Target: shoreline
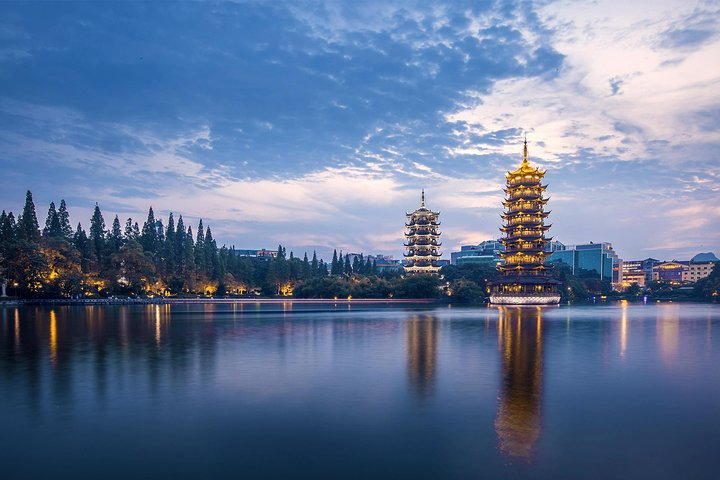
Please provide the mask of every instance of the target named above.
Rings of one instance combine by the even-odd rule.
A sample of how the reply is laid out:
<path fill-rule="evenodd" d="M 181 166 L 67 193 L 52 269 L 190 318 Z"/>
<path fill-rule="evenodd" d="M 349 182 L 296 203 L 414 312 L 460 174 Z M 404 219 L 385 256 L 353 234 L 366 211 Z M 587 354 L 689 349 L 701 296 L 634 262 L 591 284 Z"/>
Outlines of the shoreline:
<path fill-rule="evenodd" d="M 428 305 L 435 304 L 442 305 L 450 303 L 443 298 L 424 298 L 406 299 L 384 298 L 294 298 L 290 297 L 284 298 L 164 298 L 130 299 L 119 299 L 115 298 L 99 299 L 0 299 L 0 308 L 18 306 L 45 305 L 76 306 L 93 306 L 100 305 L 104 306 L 123 305 L 170 305 L 213 304 L 228 304 L 285 305 L 289 304 L 308 305 L 404 305 L 421 304 Z M 716 304 L 716 302 L 692 298 L 656 298 L 650 297 L 646 303 L 639 299 L 629 299 L 620 297 L 593 302 L 589 300 L 572 302 L 571 305 L 600 305 L 624 302 L 632 304 L 681 303 L 693 303 Z M 485 302 L 474 305 L 457 304 L 457 306 L 488 306 Z M 558 306 L 566 306 L 567 302 L 561 302 Z"/>
<path fill-rule="evenodd" d="M 285 304 L 289 303 L 310 305 L 315 304 L 429 304 L 438 303 L 437 299 L 428 298 L 412 299 L 379 299 L 365 298 L 351 299 L 345 298 L 329 299 L 290 298 L 163 298 L 141 299 L 25 299 L 4 301 L 0 300 L 0 306 L 39 305 L 72 305 L 76 306 L 109 305 L 153 305 L 176 304 Z"/>

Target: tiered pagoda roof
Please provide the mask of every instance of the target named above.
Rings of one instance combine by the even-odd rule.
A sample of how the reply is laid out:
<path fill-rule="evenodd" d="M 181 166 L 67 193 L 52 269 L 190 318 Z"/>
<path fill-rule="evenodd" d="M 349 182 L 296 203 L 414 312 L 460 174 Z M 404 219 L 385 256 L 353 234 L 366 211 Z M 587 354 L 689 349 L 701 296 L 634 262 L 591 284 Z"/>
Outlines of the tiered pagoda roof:
<path fill-rule="evenodd" d="M 545 235 L 551 226 L 544 223 L 550 213 L 544 210 L 548 200 L 544 195 L 547 185 L 543 184 L 542 180 L 546 172 L 531 166 L 528 161 L 527 141 L 524 141 L 523 158 L 520 167 L 506 174 L 505 200 L 503 204 L 505 210 L 501 216 L 504 221 L 500 229 L 504 236 L 500 241 L 505 246 L 505 250 L 499 254 L 505 262 L 498 266 L 503 275 L 503 280 L 493 283 L 491 299 L 494 303 L 529 303 L 533 299 L 540 303 L 556 303 L 554 299 L 560 300 L 557 294 L 557 282 L 547 277 L 545 273 L 552 268 L 545 265 L 545 258 L 551 254 L 545 250 L 545 246 L 552 238 Z M 553 302 L 546 302 L 546 297 L 552 297 Z"/>
<path fill-rule="evenodd" d="M 439 216 L 441 212 L 434 212 L 426 207 L 424 189 L 421 196 L 421 206 L 413 212 L 406 214 L 407 220 L 405 224 L 406 228 L 404 245 L 406 249 L 405 256 L 406 260 L 405 271 L 413 274 L 422 273 L 437 274 L 440 268 L 437 263 L 441 256 L 439 248 L 441 246 L 440 237 L 441 233 L 439 229 L 440 225 Z"/>

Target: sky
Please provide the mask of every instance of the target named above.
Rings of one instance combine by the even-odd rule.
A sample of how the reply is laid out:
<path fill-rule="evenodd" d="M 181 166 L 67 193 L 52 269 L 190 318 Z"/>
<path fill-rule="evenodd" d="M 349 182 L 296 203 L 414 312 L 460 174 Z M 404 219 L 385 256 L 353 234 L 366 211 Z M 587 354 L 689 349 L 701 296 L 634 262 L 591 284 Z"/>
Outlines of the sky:
<path fill-rule="evenodd" d="M 219 243 L 244 248 L 273 248 L 280 243 L 297 254 L 316 249 L 323 257 L 332 249 L 402 257 L 405 213 L 419 207 L 421 188 L 425 188 L 428 206 L 442 213 L 444 257 L 460 246 L 498 237 L 505 171 L 516 169 L 522 159 L 522 136 L 527 135 L 530 162 L 547 170 L 551 235 L 565 244 L 610 241 L 621 258 L 687 259 L 699 252 L 720 250 L 720 1 L 563 1 L 343 2 L 302 0 L 290 2 L 0 2 L 0 209 L 21 211 L 26 189 L 32 190 L 42 224 L 50 201 L 67 200 L 72 220 L 86 226 L 97 201 L 109 226 L 115 214 L 142 222 L 150 205 L 160 217 L 182 214 L 187 226 L 203 218 Z"/>

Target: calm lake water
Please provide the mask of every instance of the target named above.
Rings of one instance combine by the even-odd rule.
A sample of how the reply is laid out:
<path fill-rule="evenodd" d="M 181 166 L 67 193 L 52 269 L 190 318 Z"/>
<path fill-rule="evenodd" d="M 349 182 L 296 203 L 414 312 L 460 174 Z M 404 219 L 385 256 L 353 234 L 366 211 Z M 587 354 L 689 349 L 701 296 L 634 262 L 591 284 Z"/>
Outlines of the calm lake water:
<path fill-rule="evenodd" d="M 459 309 L 444 307 L 269 306 L 207 305 L 0 308 L 0 477 L 4 479 L 45 478 L 460 478 L 635 479 L 720 478 L 720 306 L 684 304 Z"/>

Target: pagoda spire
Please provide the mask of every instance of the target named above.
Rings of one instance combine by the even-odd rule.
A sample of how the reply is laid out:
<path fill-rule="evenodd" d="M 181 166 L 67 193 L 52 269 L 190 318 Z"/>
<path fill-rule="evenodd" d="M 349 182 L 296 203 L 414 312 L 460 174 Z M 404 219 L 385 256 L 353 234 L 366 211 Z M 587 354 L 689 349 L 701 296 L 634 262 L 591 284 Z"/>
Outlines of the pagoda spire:
<path fill-rule="evenodd" d="M 421 191 L 421 207 L 425 207 L 425 198 L 424 187 Z"/>
<path fill-rule="evenodd" d="M 523 164 L 528 164 L 528 155 L 527 140 L 527 136 L 525 132 L 524 146 L 523 155 Z"/>

